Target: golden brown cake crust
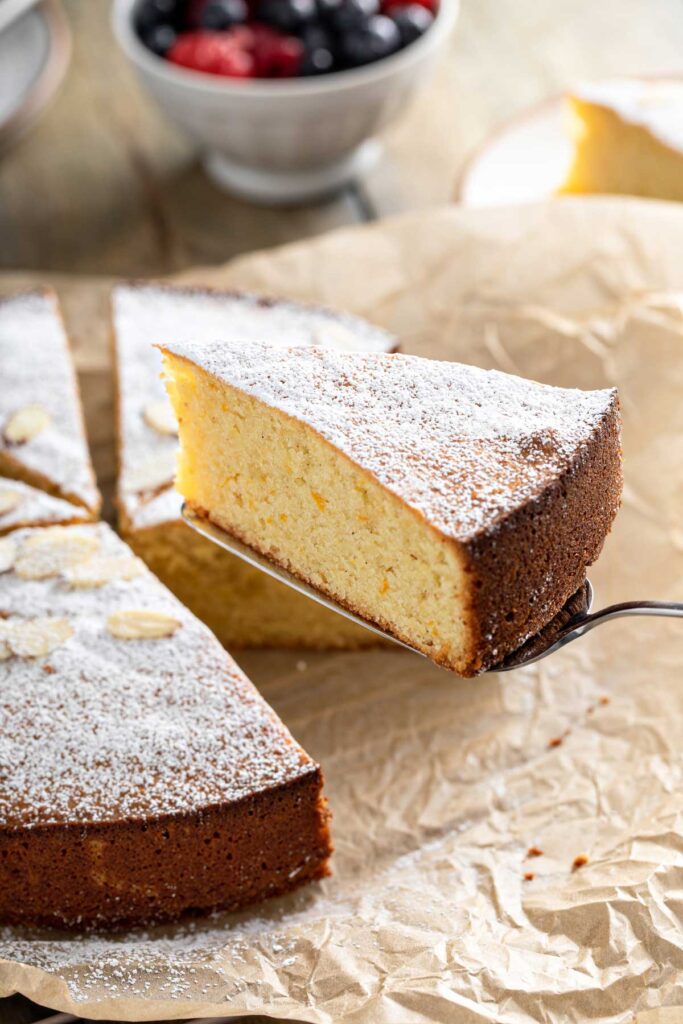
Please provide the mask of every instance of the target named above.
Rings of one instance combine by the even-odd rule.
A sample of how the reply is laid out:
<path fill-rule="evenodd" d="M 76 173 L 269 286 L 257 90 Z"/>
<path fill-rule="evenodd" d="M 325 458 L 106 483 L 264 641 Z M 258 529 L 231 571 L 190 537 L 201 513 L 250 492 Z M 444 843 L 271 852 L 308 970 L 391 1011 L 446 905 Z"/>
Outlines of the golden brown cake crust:
<path fill-rule="evenodd" d="M 32 828 L 0 828 L 0 864 L 12 866 L 0 872 L 0 920 L 6 923 L 74 929 L 127 927 L 175 919 L 186 914 L 235 909 L 285 893 L 330 873 L 327 864 L 331 849 L 326 803 L 322 795 L 323 775 L 315 765 L 305 775 L 284 785 L 230 803 L 187 814 L 121 820 L 97 824 L 72 822 Z"/>
<path fill-rule="evenodd" d="M 598 557 L 620 504 L 622 480 L 619 403 L 615 394 L 611 407 L 590 440 L 560 477 L 535 498 L 465 545 L 467 564 L 473 580 L 471 618 L 477 638 L 472 660 L 472 671 L 481 671 L 498 663 L 548 623 L 582 584 L 587 569 Z M 500 593 L 505 593 L 505 615 L 500 610 Z M 533 561 L 527 556 L 533 550 Z"/>

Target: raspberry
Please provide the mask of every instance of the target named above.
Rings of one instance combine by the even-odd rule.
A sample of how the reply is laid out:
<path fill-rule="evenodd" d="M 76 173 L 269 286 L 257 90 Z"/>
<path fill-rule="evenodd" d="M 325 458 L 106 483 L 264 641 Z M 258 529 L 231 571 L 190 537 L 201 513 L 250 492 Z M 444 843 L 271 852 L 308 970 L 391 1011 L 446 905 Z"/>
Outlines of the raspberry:
<path fill-rule="evenodd" d="M 240 78 L 253 77 L 255 70 L 253 57 L 249 51 L 240 47 L 230 32 L 213 32 L 200 30 L 181 34 L 166 55 L 170 62 L 193 70 L 216 75 Z"/>
<path fill-rule="evenodd" d="M 292 77 L 298 75 L 303 55 L 303 45 L 300 40 L 295 37 L 282 35 L 270 27 L 260 23 L 255 23 L 249 26 L 253 34 L 253 47 L 252 52 L 255 64 L 255 69 L 257 77 Z"/>
<path fill-rule="evenodd" d="M 434 15 L 437 13 L 439 4 L 438 0 L 383 0 L 382 5 L 382 9 L 383 13 L 388 13 L 398 8 L 406 6 L 410 3 L 419 5 L 425 8 Z"/>

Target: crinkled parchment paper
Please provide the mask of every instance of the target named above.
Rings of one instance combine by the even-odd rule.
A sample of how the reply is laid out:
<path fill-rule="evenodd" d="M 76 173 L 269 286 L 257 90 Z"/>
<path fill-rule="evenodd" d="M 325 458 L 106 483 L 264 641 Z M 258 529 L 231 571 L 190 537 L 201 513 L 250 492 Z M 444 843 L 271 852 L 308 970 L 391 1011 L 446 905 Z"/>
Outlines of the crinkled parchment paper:
<path fill-rule="evenodd" d="M 334 817 L 334 878 L 253 911 L 113 938 L 0 932 L 0 993 L 22 992 L 43 1004 L 93 1017 L 130 1019 L 255 1014 L 327 1024 L 424 1024 L 434 1022 L 673 1022 L 683 1001 L 683 622 L 627 618 L 603 628 L 549 660 L 516 673 L 463 681 L 403 651 L 321 656 L 256 651 L 238 657 L 306 748 L 323 763 Z M 628 598 L 683 599 L 683 303 L 683 208 L 645 202 L 569 201 L 515 211 L 436 211 L 345 231 L 189 277 L 322 301 L 358 312 L 398 332 L 407 351 L 497 367 L 559 385 L 620 386 L 623 404 L 626 487 L 623 508 L 592 577 L 599 603 Z M 88 394 L 90 428 L 104 477 L 111 467 L 111 429 L 102 283 L 62 282 Z"/>

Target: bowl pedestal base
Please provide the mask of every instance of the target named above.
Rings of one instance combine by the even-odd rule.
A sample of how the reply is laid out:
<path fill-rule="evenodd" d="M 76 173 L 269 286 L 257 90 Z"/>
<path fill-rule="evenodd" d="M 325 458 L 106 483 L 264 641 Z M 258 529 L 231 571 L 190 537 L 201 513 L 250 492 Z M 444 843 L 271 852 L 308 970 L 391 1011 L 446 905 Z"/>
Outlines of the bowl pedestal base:
<path fill-rule="evenodd" d="M 382 147 L 376 139 L 370 139 L 363 143 L 354 151 L 335 163 L 311 170 L 293 171 L 268 171 L 239 163 L 216 151 L 210 152 L 203 159 L 205 170 L 214 183 L 220 187 L 244 199 L 266 205 L 291 205 L 323 199 L 330 196 L 370 169 L 377 161 Z"/>

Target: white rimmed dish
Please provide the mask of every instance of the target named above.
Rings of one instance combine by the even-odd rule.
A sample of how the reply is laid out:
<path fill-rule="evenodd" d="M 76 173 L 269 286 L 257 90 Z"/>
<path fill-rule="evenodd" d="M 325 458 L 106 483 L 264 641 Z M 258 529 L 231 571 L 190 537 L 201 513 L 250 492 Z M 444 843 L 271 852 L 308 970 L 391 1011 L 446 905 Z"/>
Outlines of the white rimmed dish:
<path fill-rule="evenodd" d="M 56 92 L 68 67 L 71 49 L 70 35 L 65 16 L 57 0 L 46 0 L 21 15 L 0 33 L 0 151 L 5 151 L 32 126 Z"/>
<path fill-rule="evenodd" d="M 366 167 L 378 151 L 374 136 L 402 110 L 414 92 L 428 77 L 456 23 L 460 0 L 442 0 L 436 19 L 425 35 L 398 53 L 365 67 L 315 77 L 280 80 L 237 80 L 204 74 L 178 67 L 151 53 L 137 36 L 132 22 L 136 0 L 113 0 L 112 23 L 116 38 L 142 81 L 170 119 L 199 145 L 206 170 L 218 184 L 253 201 L 286 204 L 318 198 L 341 187 Z"/>

